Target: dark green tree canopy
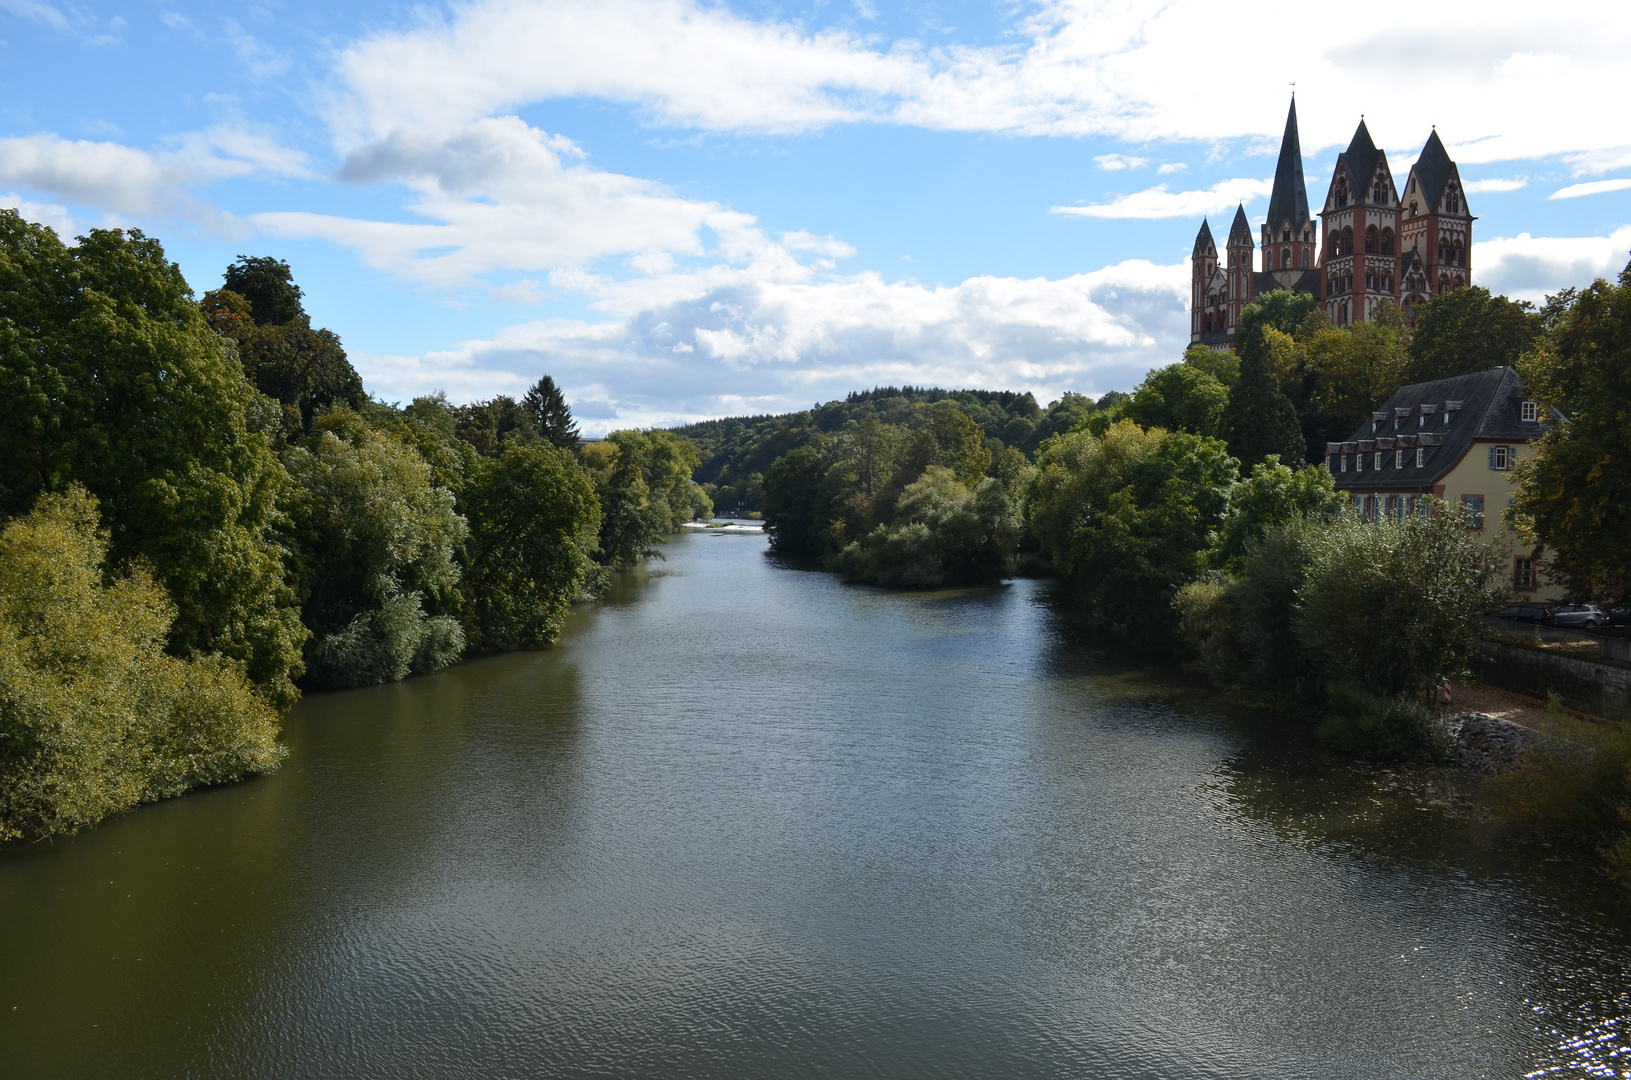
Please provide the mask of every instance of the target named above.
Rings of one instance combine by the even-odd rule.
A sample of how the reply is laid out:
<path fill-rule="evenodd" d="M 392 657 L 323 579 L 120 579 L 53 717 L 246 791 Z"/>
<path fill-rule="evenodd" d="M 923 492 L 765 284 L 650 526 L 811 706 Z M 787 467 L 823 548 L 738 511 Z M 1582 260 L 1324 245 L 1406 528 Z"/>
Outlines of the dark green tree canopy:
<path fill-rule="evenodd" d="M 1409 346 L 1409 363 L 1402 383 L 1409 384 L 1469 374 L 1495 367 L 1515 365 L 1522 354 L 1532 346 L 1542 329 L 1542 317 L 1526 302 L 1514 301 L 1478 286 L 1467 286 L 1435 297 L 1416 309 L 1416 325 Z"/>
<path fill-rule="evenodd" d="M 286 325 L 306 316 L 301 301 L 303 292 L 293 281 L 291 270 L 287 262 L 270 257 L 253 257 L 240 255 L 225 271 L 225 288 L 245 299 L 249 303 L 254 323 L 260 326 Z"/>
<path fill-rule="evenodd" d="M 1306 453 L 1305 441 L 1294 404 L 1281 389 L 1272 370 L 1269 351 L 1263 340 L 1263 330 L 1270 322 L 1260 311 L 1254 319 L 1259 344 L 1248 349 L 1242 337 L 1240 379 L 1231 391 L 1222 415 L 1221 430 L 1231 455 L 1237 459 L 1244 475 L 1270 455 L 1278 455 L 1281 461 L 1302 463 Z M 1241 326 L 1257 306 L 1256 302 L 1246 307 Z M 1283 293 L 1270 293 L 1269 298 L 1278 297 Z"/>
<path fill-rule="evenodd" d="M 560 448 L 575 449 L 579 438 L 579 431 L 563 393 L 557 386 L 552 377 L 545 374 L 525 394 L 520 404 L 543 439 Z"/>

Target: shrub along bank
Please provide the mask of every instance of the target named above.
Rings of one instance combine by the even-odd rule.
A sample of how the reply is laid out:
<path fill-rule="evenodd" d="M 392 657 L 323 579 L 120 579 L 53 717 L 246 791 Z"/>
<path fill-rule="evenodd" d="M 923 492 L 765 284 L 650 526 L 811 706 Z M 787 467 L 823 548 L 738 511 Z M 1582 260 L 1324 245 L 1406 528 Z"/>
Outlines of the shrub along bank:
<path fill-rule="evenodd" d="M 569 604 L 602 588 L 610 571 L 653 553 L 662 536 L 709 505 L 690 480 L 697 449 L 669 432 L 621 432 L 579 454 L 569 407 L 548 375 L 523 396 L 455 406 L 438 394 L 399 407 L 369 400 L 336 334 L 312 326 L 287 265 L 270 258 L 239 258 L 200 303 L 157 241 L 136 231 L 94 230 L 72 247 L 11 211 L 0 211 L 0 446 L 0 640 L 0 838 L 68 832 L 137 803 L 276 767 L 276 715 L 307 689 L 376 684 L 451 664 L 467 651 L 539 646 L 555 641 Z"/>

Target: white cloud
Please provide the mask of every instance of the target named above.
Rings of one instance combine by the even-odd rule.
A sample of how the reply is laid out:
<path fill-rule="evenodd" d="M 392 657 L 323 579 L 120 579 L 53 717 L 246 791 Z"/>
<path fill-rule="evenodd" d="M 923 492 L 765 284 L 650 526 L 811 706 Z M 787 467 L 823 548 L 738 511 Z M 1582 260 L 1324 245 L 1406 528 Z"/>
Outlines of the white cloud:
<path fill-rule="evenodd" d="M 452 12 L 359 41 L 341 53 L 331 102 L 336 130 L 347 147 L 381 139 L 400 129 L 452 131 L 479 117 L 543 100 L 588 97 L 634 105 L 662 123 L 706 130 L 796 131 L 855 121 L 883 121 L 935 128 L 1206 142 L 1278 136 L 1287 80 L 1298 84 L 1304 148 L 1314 150 L 1345 143 L 1361 111 L 1379 138 L 1417 146 L 1432 119 L 1463 163 L 1568 154 L 1588 171 L 1601 156 L 1629 153 L 1623 130 L 1589 109 L 1560 109 L 1558 101 L 1617 100 L 1631 29 L 1616 0 L 1584 0 L 1553 11 L 1538 25 L 1529 6 L 1459 0 L 1438 5 L 1426 16 L 1416 8 L 1378 9 L 1369 39 L 1355 40 L 1350 13 L 1334 5 L 1297 8 L 1300 40 L 1340 45 L 1293 50 L 1276 65 L 1221 65 L 1219 57 L 1254 55 L 1261 47 L 1261 27 L 1284 23 L 1282 0 L 1243 0 L 1221 22 L 1209 1 L 1181 0 L 1138 8 L 1094 0 L 1055 0 L 1016 18 L 1001 45 L 932 47 L 910 40 L 887 42 L 842 30 L 810 31 L 794 23 L 749 20 L 698 0 L 611 0 L 587 7 L 558 0 L 477 0 Z M 1226 76 L 1232 101 L 1260 103 L 1251 109 L 1219 108 L 1216 86 Z"/>
<path fill-rule="evenodd" d="M 0 193 L 0 208 L 15 209 L 26 220 L 52 228 L 60 239 L 71 243 L 74 236 L 78 234 L 79 227 L 67 209 L 55 203 L 43 203 L 26 200 L 13 193 Z"/>
<path fill-rule="evenodd" d="M 0 183 L 21 186 L 71 203 L 122 215 L 151 218 L 182 217 L 222 224 L 227 217 L 195 201 L 189 188 L 220 179 L 257 174 L 311 176 L 305 155 L 281 147 L 261 128 L 223 123 L 207 130 L 180 135 L 167 140 L 167 149 L 155 152 L 108 141 L 67 140 L 50 133 L 0 139 Z"/>
<path fill-rule="evenodd" d="M 1145 168 L 1150 162 L 1145 158 L 1112 153 L 1094 157 L 1095 164 L 1102 170 L 1115 171 Z"/>
<path fill-rule="evenodd" d="M 1599 277 L 1614 279 L 1631 258 L 1631 225 L 1623 225 L 1606 237 L 1533 237 L 1526 232 L 1512 238 L 1500 238 L 1474 243 L 1471 261 L 1475 283 L 1516 298 L 1538 301 L 1546 295 L 1570 286 L 1583 287 Z"/>
<path fill-rule="evenodd" d="M 56 7 L 38 0 L 0 0 L 0 11 L 5 11 L 23 18 L 42 23 L 60 31 L 66 31 L 70 28 L 67 19 Z"/>
<path fill-rule="evenodd" d="M 1195 217 L 1226 210 L 1239 203 L 1248 203 L 1271 192 L 1272 180 L 1237 178 L 1219 182 L 1206 190 L 1173 192 L 1164 184 L 1119 197 L 1108 203 L 1083 206 L 1055 206 L 1050 209 L 1050 213 L 1096 218 L 1123 219 L 1155 219 L 1177 217 Z"/>
<path fill-rule="evenodd" d="M 1551 194 L 1548 198 L 1552 200 L 1567 199 L 1622 190 L 1631 189 L 1631 178 L 1622 178 L 1577 184 L 1563 188 Z"/>
<path fill-rule="evenodd" d="M 1188 164 L 1180 162 L 1170 162 L 1160 165 L 1157 171 L 1162 175 L 1168 175 L 1188 170 Z"/>
<path fill-rule="evenodd" d="M 1514 178 L 1510 179 L 1493 178 L 1466 182 L 1463 187 L 1467 193 L 1474 194 L 1487 192 L 1494 193 L 1501 193 L 1519 190 L 1527 186 L 1528 178 Z"/>
<path fill-rule="evenodd" d="M 240 65 L 256 80 L 264 80 L 283 73 L 289 68 L 290 62 L 288 58 L 264 42 L 244 30 L 236 20 L 228 19 L 225 25 L 225 37 L 237 54 Z"/>
<path fill-rule="evenodd" d="M 402 398 L 442 388 L 461 400 L 514 390 L 547 371 L 563 384 L 577 409 L 581 399 L 601 415 L 588 429 L 664 423 L 746 411 L 786 411 L 882 382 L 1029 389 L 1046 401 L 1068 388 L 1093 393 L 1133 386 L 1149 367 L 1176 359 L 1187 340 L 1188 266 L 1133 261 L 1061 280 L 978 277 L 947 288 L 886 281 L 871 272 L 820 282 L 728 284 L 664 306 L 603 323 L 550 319 L 511 327 L 493 337 L 418 357 L 365 357 L 357 360 L 371 392 Z"/>

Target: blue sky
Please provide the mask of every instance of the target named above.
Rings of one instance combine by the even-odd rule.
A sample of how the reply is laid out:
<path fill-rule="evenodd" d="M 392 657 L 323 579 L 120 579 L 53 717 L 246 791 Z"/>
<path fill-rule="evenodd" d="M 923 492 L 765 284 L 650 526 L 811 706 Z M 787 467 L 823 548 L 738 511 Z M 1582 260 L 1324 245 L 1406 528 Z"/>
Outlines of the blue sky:
<path fill-rule="evenodd" d="M 1170 2 L 701 4 L 687 0 L 488 0 L 448 6 L 106 4 L 0 0 L 0 201 L 68 236 L 99 225 L 137 226 L 160 238 L 201 293 L 239 252 L 288 259 L 315 321 L 339 332 L 372 393 L 394 401 L 441 388 L 458 401 L 518 391 L 547 371 L 565 386 L 587 430 L 802 407 L 872 384 L 906 382 L 1096 394 L 1133 385 L 1149 367 L 1176 359 L 1187 339 L 1187 256 L 1203 213 L 1225 229 L 1237 198 L 1261 216 L 1292 81 L 1296 83 L 1311 203 L 1322 201 L 1334 159 L 1363 113 L 1400 183 L 1435 122 L 1472 192 L 1475 281 L 1526 298 L 1619 271 L 1631 250 L 1631 126 L 1618 115 L 1631 21 L 1619 4 L 1551 4 L 1539 25 L 1532 5 L 1448 3 L 1373 17 L 1359 32 L 1350 13 L 1303 4 Z M 1299 42 L 1265 56 L 1265 40 Z"/>

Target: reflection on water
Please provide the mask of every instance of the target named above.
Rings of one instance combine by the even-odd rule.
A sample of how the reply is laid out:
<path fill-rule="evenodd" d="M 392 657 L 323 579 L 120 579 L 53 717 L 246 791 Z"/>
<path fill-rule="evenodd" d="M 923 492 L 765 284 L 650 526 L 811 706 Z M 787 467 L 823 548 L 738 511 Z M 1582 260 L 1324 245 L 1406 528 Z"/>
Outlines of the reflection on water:
<path fill-rule="evenodd" d="M 144 809 L 71 841 L 0 851 L 0 1058 L 5 1076 L 886 1076 L 1323 1077 L 1616 1076 L 1626 1066 L 1626 905 L 1591 874 L 1538 850 L 1509 850 L 1451 771 L 1399 794 L 1385 771 L 1334 761 L 1285 723 L 1226 709 L 1180 678 L 1101 649 L 1053 611 L 1045 584 L 906 596 L 774 566 L 758 537 L 690 535 L 597 607 L 575 613 L 558 648 L 481 660 L 395 686 L 308 698 L 289 719 L 290 761 L 278 775 Z"/>

